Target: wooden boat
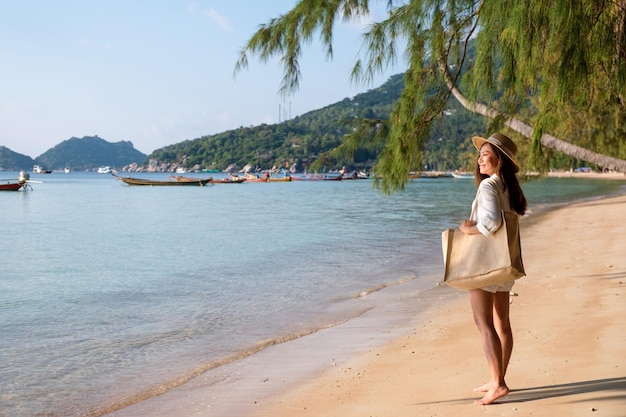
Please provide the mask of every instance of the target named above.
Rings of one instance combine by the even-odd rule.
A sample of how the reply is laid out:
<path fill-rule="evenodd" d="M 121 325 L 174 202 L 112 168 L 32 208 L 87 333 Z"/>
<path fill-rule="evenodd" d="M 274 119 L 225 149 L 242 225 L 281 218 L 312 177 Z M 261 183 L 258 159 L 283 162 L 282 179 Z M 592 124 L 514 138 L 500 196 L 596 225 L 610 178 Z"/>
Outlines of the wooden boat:
<path fill-rule="evenodd" d="M 369 179 L 369 178 L 368 174 L 361 172 L 354 171 L 354 172 L 347 174 L 342 174 L 342 180 L 365 180 Z"/>
<path fill-rule="evenodd" d="M 239 184 L 245 182 L 246 182 L 246 178 L 240 177 L 229 173 L 228 177 L 224 178 L 216 179 L 211 179 L 211 183 L 214 184 Z M 185 181 L 194 180 L 194 178 L 186 177 L 174 177 L 176 178 L 180 181 Z"/>
<path fill-rule="evenodd" d="M 292 180 L 291 176 L 277 177 L 271 177 L 267 178 L 267 182 L 289 182 Z"/>
<path fill-rule="evenodd" d="M 15 191 L 33 189 L 30 185 L 31 182 L 36 183 L 42 183 L 38 181 L 30 181 L 30 175 L 21 170 L 18 179 L 0 179 L 0 191 Z"/>
<path fill-rule="evenodd" d="M 116 178 L 122 181 L 128 185 L 147 186 L 204 186 L 208 184 L 212 183 L 213 179 L 211 177 L 202 179 L 190 178 L 183 180 L 152 180 L 135 178 L 127 177 L 122 177 L 112 174 Z"/>
<path fill-rule="evenodd" d="M 245 178 L 224 178 L 220 179 L 213 179 L 212 182 L 214 184 L 239 184 L 243 183 L 247 181 Z"/>
<path fill-rule="evenodd" d="M 246 173 L 245 175 L 247 183 L 248 182 L 268 182 L 268 177 L 260 176 L 254 174 Z"/>
<path fill-rule="evenodd" d="M 246 181 L 246 179 L 235 175 L 229 174 L 229 176 L 225 178 L 217 179 L 211 179 L 211 183 L 216 184 L 230 183 L 228 184 L 236 183 L 242 183 Z M 169 176 L 177 181 L 182 182 L 197 182 L 198 180 L 197 178 L 180 176 Z"/>
<path fill-rule="evenodd" d="M 300 175 L 292 175 L 291 178 L 292 181 L 322 181 L 325 177 L 321 174 L 302 174 Z"/>
<path fill-rule="evenodd" d="M 0 183 L 0 191 L 17 191 L 21 189 L 23 187 L 27 185 L 26 181 L 22 182 L 12 182 L 16 180 L 2 180 L 7 182 L 4 183 Z"/>
<path fill-rule="evenodd" d="M 169 175 L 170 179 L 173 179 L 180 182 L 196 182 L 200 179 L 199 178 L 191 177 L 178 176 L 175 176 Z M 209 177 L 209 179 L 213 180 L 212 177 Z"/>
<path fill-rule="evenodd" d="M 254 174 L 246 173 L 246 181 L 251 182 L 288 182 L 292 180 L 292 177 L 288 175 L 278 177 L 276 176 L 269 176 L 265 173 L 262 177 Z"/>

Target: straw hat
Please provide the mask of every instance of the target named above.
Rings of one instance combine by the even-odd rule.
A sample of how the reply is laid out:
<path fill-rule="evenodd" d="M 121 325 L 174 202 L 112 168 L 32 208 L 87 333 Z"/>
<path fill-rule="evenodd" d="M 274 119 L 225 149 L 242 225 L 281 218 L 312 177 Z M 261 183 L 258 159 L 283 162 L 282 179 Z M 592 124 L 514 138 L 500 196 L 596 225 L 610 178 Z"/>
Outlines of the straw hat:
<path fill-rule="evenodd" d="M 515 167 L 515 172 L 518 172 L 520 167 L 516 159 L 517 147 L 513 141 L 508 137 L 500 133 L 493 133 L 490 137 L 486 139 L 475 135 L 472 139 L 474 145 L 479 151 L 484 143 L 489 143 L 496 147 L 506 155 L 513 163 Z"/>

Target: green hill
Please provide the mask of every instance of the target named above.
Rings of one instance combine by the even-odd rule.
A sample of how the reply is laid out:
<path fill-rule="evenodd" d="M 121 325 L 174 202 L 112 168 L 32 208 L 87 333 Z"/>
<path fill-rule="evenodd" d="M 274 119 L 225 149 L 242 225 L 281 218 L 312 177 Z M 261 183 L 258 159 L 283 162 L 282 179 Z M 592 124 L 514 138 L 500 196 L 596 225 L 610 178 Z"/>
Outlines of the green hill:
<path fill-rule="evenodd" d="M 0 146 L 0 171 L 10 171 L 31 170 L 36 163 L 33 159 L 29 157 L 15 152 L 4 146 Z"/>
<path fill-rule="evenodd" d="M 396 74 L 379 87 L 277 124 L 244 127 L 181 142 L 158 149 L 148 156 L 135 149 L 130 141 L 111 143 L 96 136 L 79 138 L 73 137 L 53 147 L 35 159 L 13 152 L 0 146 L 0 170 L 30 170 L 35 163 L 47 169 L 60 170 L 68 166 L 75 170 L 93 170 L 100 166 L 110 166 L 119 170 L 132 164 L 138 165 L 145 169 L 160 171 L 172 171 L 181 166 L 190 170 L 213 169 L 223 170 L 233 165 L 240 169 L 247 165 L 257 166 L 262 169 L 274 167 L 292 167 L 301 172 L 322 154 L 338 146 L 347 134 L 352 133 L 364 119 L 384 120 L 388 118 L 403 88 L 404 74 Z M 450 106 L 432 126 L 430 138 L 425 145 L 423 165 L 414 170 L 444 170 L 467 169 L 475 154 L 468 138 L 475 134 L 484 134 L 487 120 L 466 110 L 452 100 Z M 325 159 L 326 169 L 337 169 L 344 165 L 349 169 L 368 169 L 372 167 L 380 149 L 371 145 L 360 147 L 355 154 L 354 163 L 338 159 Z"/>
<path fill-rule="evenodd" d="M 232 165 L 242 168 L 247 164 L 264 168 L 295 165 L 296 170 L 302 170 L 319 155 L 339 145 L 346 134 L 353 132 L 358 123 L 364 119 L 387 119 L 401 92 L 404 81 L 403 73 L 393 76 L 380 87 L 277 124 L 244 127 L 167 146 L 156 150 L 149 156 L 150 169 L 169 171 L 180 165 L 192 170 L 209 168 L 222 170 Z M 468 140 L 473 134 L 484 134 L 487 119 L 469 112 L 454 102 L 433 126 L 424 157 L 425 167 L 414 167 L 418 169 L 453 170 L 465 168 L 469 160 L 473 160 L 474 153 Z M 329 161 L 328 169 L 333 169 L 346 165 L 352 168 L 367 169 L 371 167 L 380 149 L 364 147 L 356 153 L 354 165 L 341 160 Z M 468 159 L 468 150 L 472 156 Z"/>
<path fill-rule="evenodd" d="M 115 143 L 110 143 L 96 136 L 79 138 L 73 137 L 55 146 L 36 158 L 37 163 L 48 169 L 58 170 L 66 167 L 70 167 L 74 170 L 80 171 L 97 169 L 100 166 L 109 166 L 120 169 L 130 164 L 142 164 L 146 159 L 146 155 L 135 149 L 131 141 L 122 141 Z"/>

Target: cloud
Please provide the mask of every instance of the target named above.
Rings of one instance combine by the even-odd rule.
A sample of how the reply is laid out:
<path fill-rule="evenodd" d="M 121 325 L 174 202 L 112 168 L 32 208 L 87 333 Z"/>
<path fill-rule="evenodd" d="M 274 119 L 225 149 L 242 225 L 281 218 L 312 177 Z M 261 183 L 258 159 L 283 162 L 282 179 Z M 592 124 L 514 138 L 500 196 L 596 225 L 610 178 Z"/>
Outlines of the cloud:
<path fill-rule="evenodd" d="M 221 28 L 228 31 L 232 31 L 233 29 L 231 24 L 229 20 L 224 16 L 220 14 L 217 10 L 213 9 L 207 9 L 203 14 L 207 16 L 207 17 Z"/>

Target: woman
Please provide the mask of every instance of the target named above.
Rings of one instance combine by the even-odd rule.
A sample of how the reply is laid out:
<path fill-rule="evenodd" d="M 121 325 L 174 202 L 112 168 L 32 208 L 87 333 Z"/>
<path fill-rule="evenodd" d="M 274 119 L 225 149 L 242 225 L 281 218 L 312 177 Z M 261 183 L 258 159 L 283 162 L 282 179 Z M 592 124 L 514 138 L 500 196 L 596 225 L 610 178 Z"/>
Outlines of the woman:
<path fill-rule="evenodd" d="M 516 176 L 520 166 L 516 160 L 517 147 L 511 139 L 501 133 L 495 133 L 488 138 L 473 137 L 474 146 L 479 150 L 475 178 L 478 189 L 472 208 L 471 219 L 461 222 L 460 229 L 465 234 L 482 234 L 488 236 L 494 233 L 502 224 L 502 210 L 515 211 L 519 216 L 525 213 L 527 203 Z M 509 297 L 514 281 L 502 284 L 469 291 L 474 320 L 481 334 L 483 349 L 488 363 L 490 374 L 490 381 L 474 391 L 485 393 L 483 398 L 475 402 L 480 405 L 487 405 L 508 394 L 509 390 L 505 381 L 505 376 L 513 346 L 513 339 L 509 316 Z"/>

